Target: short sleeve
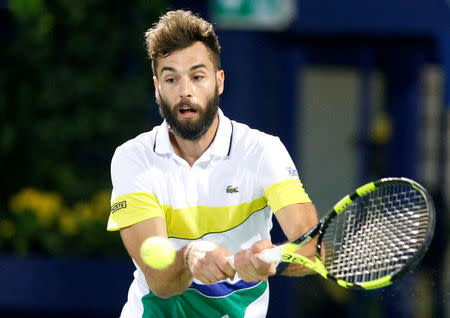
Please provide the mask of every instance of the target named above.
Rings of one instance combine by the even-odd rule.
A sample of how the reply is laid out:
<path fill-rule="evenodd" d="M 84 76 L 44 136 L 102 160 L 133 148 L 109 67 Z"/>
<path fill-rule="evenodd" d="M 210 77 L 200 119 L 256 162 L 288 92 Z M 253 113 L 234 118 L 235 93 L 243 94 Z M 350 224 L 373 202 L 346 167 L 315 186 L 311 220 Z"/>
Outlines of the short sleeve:
<path fill-rule="evenodd" d="M 111 166 L 111 177 L 113 189 L 111 196 L 111 210 L 108 221 L 107 230 L 112 231 L 138 223 L 147 219 L 159 216 L 163 216 L 163 212 L 156 196 L 152 192 L 151 179 L 148 173 L 149 170 L 143 153 L 136 149 L 125 144 L 117 149 L 112 159 Z"/>
<path fill-rule="evenodd" d="M 264 191 L 264 197 L 274 213 L 286 206 L 297 203 L 306 203 L 311 201 L 304 189 L 299 177 L 298 171 L 284 145 L 278 137 L 267 136 L 264 142 L 259 173 Z"/>

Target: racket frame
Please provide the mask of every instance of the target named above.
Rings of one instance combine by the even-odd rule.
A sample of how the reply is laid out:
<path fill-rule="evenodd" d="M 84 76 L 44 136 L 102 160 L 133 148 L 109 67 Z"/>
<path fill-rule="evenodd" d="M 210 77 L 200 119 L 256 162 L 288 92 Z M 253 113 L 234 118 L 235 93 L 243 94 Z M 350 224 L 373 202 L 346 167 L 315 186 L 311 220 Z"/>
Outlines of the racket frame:
<path fill-rule="evenodd" d="M 325 278 L 333 280 L 339 285 L 345 288 L 360 289 L 376 289 L 390 285 L 394 280 L 409 271 L 417 265 L 423 257 L 427 250 L 432 239 L 435 223 L 435 216 L 433 203 L 425 188 L 413 180 L 402 177 L 390 177 L 381 179 L 366 184 L 357 188 L 354 192 L 344 197 L 334 205 L 327 215 L 320 219 L 319 223 L 297 239 L 282 245 L 281 254 L 281 262 L 301 264 L 315 271 Z M 331 276 L 323 263 L 321 255 L 321 250 L 322 240 L 326 229 L 331 220 L 346 209 L 352 203 L 358 198 L 374 191 L 387 183 L 409 184 L 422 194 L 428 206 L 429 212 L 429 221 L 424 242 L 411 260 L 397 271 L 383 277 L 368 282 L 356 283 L 351 283 Z M 315 261 L 295 252 L 318 235 L 318 239 L 315 256 Z M 264 260 L 264 255 L 260 258 Z"/>

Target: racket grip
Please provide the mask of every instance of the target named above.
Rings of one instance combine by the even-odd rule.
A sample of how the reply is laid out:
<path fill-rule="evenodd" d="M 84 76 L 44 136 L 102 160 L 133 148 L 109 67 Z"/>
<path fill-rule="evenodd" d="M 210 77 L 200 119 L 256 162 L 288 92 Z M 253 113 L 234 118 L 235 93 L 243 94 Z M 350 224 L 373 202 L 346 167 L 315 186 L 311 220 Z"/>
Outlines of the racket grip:
<path fill-rule="evenodd" d="M 281 254 L 283 246 L 284 245 L 279 245 L 281 246 L 276 246 L 273 248 L 266 249 L 259 253 L 258 256 L 261 260 L 267 263 L 280 263 L 282 259 L 282 254 Z M 234 264 L 234 255 L 226 257 L 227 262 L 235 269 Z"/>
<path fill-rule="evenodd" d="M 266 249 L 259 253 L 258 257 L 263 261 L 267 263 L 280 263 L 282 260 L 282 253 L 283 245 L 278 245 L 280 246 L 276 246 L 273 248 Z"/>

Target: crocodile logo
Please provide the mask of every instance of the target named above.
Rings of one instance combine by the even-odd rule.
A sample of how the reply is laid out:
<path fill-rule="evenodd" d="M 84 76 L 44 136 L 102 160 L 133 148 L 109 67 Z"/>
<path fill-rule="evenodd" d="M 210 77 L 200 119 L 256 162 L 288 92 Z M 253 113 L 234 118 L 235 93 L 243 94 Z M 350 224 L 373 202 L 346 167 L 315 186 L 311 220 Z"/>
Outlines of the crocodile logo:
<path fill-rule="evenodd" d="M 233 187 L 232 185 L 228 185 L 230 186 L 227 186 L 226 191 L 226 193 L 234 193 L 239 192 L 238 187 Z"/>

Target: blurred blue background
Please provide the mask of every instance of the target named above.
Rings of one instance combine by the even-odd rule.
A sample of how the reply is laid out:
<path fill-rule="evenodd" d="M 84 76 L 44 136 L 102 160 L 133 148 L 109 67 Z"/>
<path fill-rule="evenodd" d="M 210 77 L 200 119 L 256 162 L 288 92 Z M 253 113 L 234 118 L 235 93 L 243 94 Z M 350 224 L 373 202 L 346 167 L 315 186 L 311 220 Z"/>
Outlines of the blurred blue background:
<path fill-rule="evenodd" d="M 380 0 L 376 1 L 250 0 L 168 1 L 158 0 L 116 1 L 0 0 L 0 162 L 3 168 L 0 188 L 0 317 L 118 317 L 132 279 L 133 266 L 126 254 L 118 234 L 106 232 L 110 188 L 109 163 L 116 146 L 161 122 L 154 99 L 150 62 L 146 56 L 143 34 L 161 13 L 173 8 L 189 9 L 214 23 L 222 46 L 222 64 L 226 77 L 221 109 L 231 118 L 280 137 L 293 157 L 305 187 L 322 215 L 339 198 L 361 184 L 383 176 L 403 176 L 415 179 L 427 187 L 434 198 L 437 215 L 436 233 L 431 247 L 421 265 L 391 287 L 371 292 L 349 292 L 317 277 L 297 278 L 272 278 L 269 317 L 304 317 L 308 315 L 346 317 L 450 317 L 450 252 L 448 243 L 450 183 L 449 155 L 450 91 L 450 2 L 446 0 Z M 285 239 L 276 225 L 273 231 L 274 242 Z"/>

